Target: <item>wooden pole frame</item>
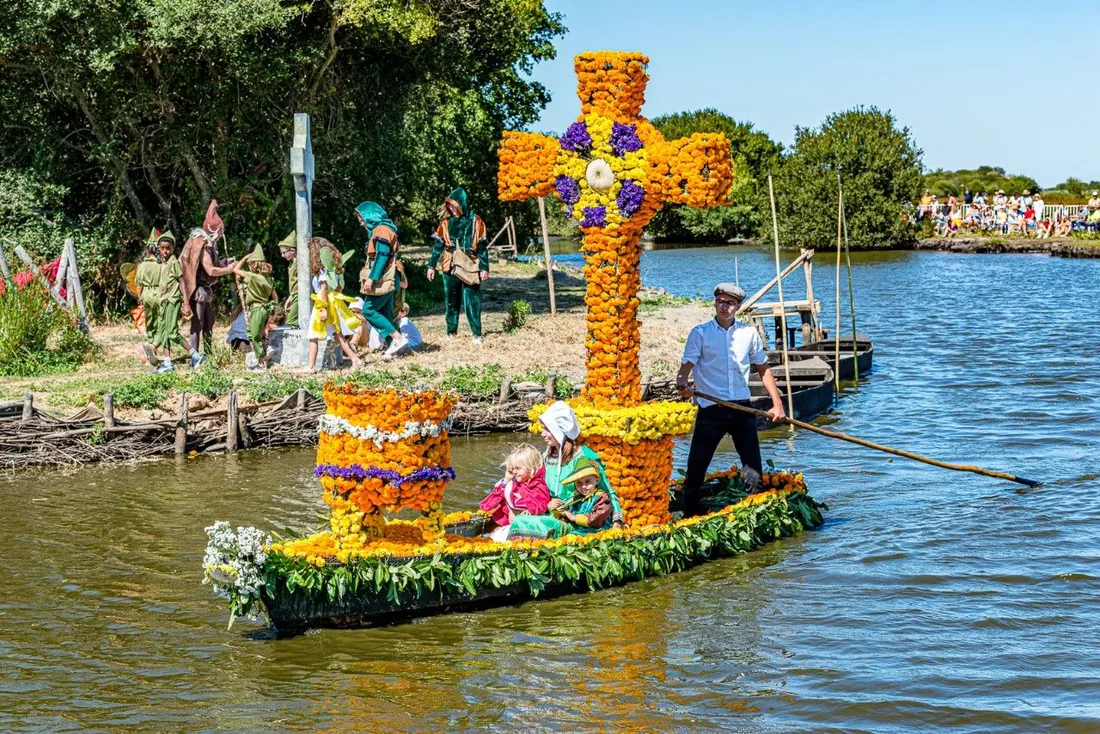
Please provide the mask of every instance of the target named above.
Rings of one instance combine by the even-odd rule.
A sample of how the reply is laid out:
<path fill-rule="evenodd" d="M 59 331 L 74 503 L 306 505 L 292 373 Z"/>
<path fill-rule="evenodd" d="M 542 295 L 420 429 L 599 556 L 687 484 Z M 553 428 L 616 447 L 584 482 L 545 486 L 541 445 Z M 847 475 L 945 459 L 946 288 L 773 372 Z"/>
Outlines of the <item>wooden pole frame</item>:
<path fill-rule="evenodd" d="M 552 259 L 550 247 L 547 216 L 546 212 L 545 197 L 538 197 L 538 202 L 541 224 L 541 228 L 546 264 L 551 316 L 556 315 L 556 302 Z"/>
<path fill-rule="evenodd" d="M 858 344 L 856 326 L 856 316 L 854 298 L 854 291 L 846 216 L 841 192 L 841 220 L 843 231 L 844 245 L 847 273 L 852 329 L 853 379 L 857 392 L 859 387 Z"/>
<path fill-rule="evenodd" d="M 838 401 L 841 390 L 840 369 L 841 296 L 840 285 L 842 235 L 843 201 L 843 195 L 840 171 L 837 172 L 838 186 L 837 242 L 835 284 L 835 299 L 836 317 L 834 337 L 834 355 L 836 368 L 835 381 L 836 386 L 834 398 L 834 402 Z M 853 367 L 858 373 L 858 364 Z"/>
<path fill-rule="evenodd" d="M 782 271 L 780 257 L 778 226 L 773 181 L 770 172 L 768 178 L 770 203 L 773 222 L 774 249 L 776 270 L 776 283 L 778 290 L 782 324 L 782 333 L 781 337 L 787 395 L 788 414 L 792 419 L 794 416 L 793 401 L 793 391 L 791 383 L 790 366 L 787 344 L 787 330 L 785 305 L 782 284 Z"/>

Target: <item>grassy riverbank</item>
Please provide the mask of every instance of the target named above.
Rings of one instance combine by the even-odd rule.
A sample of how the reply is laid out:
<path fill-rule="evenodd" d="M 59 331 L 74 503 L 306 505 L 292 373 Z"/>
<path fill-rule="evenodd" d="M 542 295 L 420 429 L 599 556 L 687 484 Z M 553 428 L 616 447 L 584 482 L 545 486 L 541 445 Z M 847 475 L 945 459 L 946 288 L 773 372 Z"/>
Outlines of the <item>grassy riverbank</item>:
<path fill-rule="evenodd" d="M 565 394 L 583 382 L 584 284 L 580 271 L 555 272 L 558 314 L 551 317 L 545 273 L 533 264 L 511 263 L 493 266 L 493 276 L 483 288 L 484 343 L 475 346 L 463 318 L 456 339 L 446 340 L 441 293 L 437 306 L 411 317 L 424 336 L 424 346 L 415 354 L 388 361 L 375 354 L 366 355 L 358 372 L 347 369 L 314 373 L 275 367 L 265 373 L 247 372 L 242 355 L 229 353 L 224 340 L 229 326 L 223 322 L 214 329 L 217 348 L 209 361 L 215 365 L 192 371 L 180 361 L 174 374 L 154 375 L 136 356 L 142 337 L 129 324 L 115 323 L 93 326 L 93 335 L 101 347 L 99 358 L 68 375 L 6 379 L 0 387 L 0 400 L 20 400 L 27 391 L 35 393 L 35 404 L 65 416 L 92 402 L 99 404 L 104 392 L 113 392 L 120 415 L 175 411 L 174 394 L 183 389 L 214 406 L 235 386 L 242 401 L 258 402 L 277 399 L 302 387 L 317 392 L 327 379 L 354 379 L 381 385 L 429 384 L 457 390 L 467 397 L 488 398 L 499 392 L 502 380 L 544 382 L 551 370 L 559 375 L 559 394 Z M 671 376 L 676 370 L 688 330 L 709 316 L 707 305 L 654 293 L 642 293 L 642 374 L 657 377 Z M 509 334 L 504 328 L 510 305 L 518 298 L 529 302 L 532 312 L 523 326 Z"/>

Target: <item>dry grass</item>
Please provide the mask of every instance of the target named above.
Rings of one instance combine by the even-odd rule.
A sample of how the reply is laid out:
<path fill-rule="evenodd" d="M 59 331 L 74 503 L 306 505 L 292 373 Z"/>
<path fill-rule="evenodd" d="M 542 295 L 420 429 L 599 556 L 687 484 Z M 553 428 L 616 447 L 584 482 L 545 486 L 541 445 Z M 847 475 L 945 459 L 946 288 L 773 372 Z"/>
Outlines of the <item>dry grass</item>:
<path fill-rule="evenodd" d="M 583 381 L 584 283 L 579 271 L 555 272 L 558 314 L 550 316 L 548 291 L 544 273 L 526 264 L 496 264 L 492 278 L 483 288 L 483 343 L 475 346 L 464 317 L 460 321 L 458 337 L 447 341 L 442 305 L 428 313 L 411 315 L 424 337 L 424 347 L 415 354 L 390 362 L 371 354 L 364 359 L 365 369 L 390 370 L 411 363 L 443 373 L 451 366 L 500 364 L 505 375 L 513 376 L 530 371 L 555 371 L 579 385 Z M 96 326 L 92 333 L 102 347 L 102 356 L 71 375 L 6 380 L 0 390 L 0 399 L 14 399 L 30 389 L 48 400 L 50 393 L 79 389 L 79 384 L 95 378 L 121 381 L 151 371 L 138 360 L 137 351 L 143 338 L 128 324 L 116 323 Z M 642 314 L 642 366 L 645 376 L 669 376 L 676 371 L 689 328 L 711 317 L 709 304 L 693 304 L 664 306 Z M 529 302 L 533 309 L 525 327 L 512 334 L 503 332 L 503 323 L 510 303 L 519 297 Z M 244 376 L 243 356 L 237 354 L 226 371 Z M 223 346 L 228 324 L 215 327 L 215 341 Z M 272 374 L 288 374 L 292 371 L 274 367 Z M 186 360 L 177 363 L 177 369 L 186 370 Z"/>

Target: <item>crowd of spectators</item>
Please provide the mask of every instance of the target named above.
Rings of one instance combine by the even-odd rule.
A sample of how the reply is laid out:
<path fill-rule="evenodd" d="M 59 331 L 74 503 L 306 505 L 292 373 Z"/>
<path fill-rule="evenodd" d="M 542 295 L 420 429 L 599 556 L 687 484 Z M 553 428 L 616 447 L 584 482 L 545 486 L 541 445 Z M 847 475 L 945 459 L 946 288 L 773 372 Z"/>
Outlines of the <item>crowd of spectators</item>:
<path fill-rule="evenodd" d="M 1046 238 L 1054 236 L 1067 236 L 1072 232 L 1100 231 L 1100 192 L 1094 191 L 1086 204 L 1046 205 L 1038 191 L 1033 195 L 1026 189 L 1021 195 L 1014 192 L 1009 197 L 999 188 L 991 198 L 985 192 L 975 193 L 966 188 L 961 202 L 952 194 L 941 201 L 926 188 L 917 208 L 917 223 L 922 224 L 926 221 L 933 222 L 934 236 L 951 238 L 961 232 L 986 234 L 995 233 Z"/>

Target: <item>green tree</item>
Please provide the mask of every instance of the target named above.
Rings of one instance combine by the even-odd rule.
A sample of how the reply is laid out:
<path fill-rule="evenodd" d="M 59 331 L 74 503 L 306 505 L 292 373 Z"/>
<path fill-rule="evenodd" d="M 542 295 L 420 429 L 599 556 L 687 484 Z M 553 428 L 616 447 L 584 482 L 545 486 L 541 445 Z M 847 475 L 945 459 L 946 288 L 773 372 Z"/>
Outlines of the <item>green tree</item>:
<path fill-rule="evenodd" d="M 730 140 L 735 174 L 734 185 L 727 206 L 701 209 L 678 205 L 662 207 L 648 229 L 653 235 L 662 239 L 696 241 L 723 241 L 732 237 L 755 238 L 765 232 L 767 204 L 766 175 L 778 166 L 783 147 L 747 122 L 739 122 L 712 107 L 702 110 L 677 113 L 654 118 L 651 122 L 668 140 L 689 136 L 697 132 L 722 132 Z"/>
<path fill-rule="evenodd" d="M 835 243 L 838 193 L 838 172 L 842 174 L 846 216 L 851 245 L 858 248 L 899 246 L 912 241 L 915 236 L 913 228 L 903 216 L 905 207 L 918 195 L 922 183 L 921 162 L 922 151 L 916 146 L 907 127 L 899 129 L 892 114 L 875 108 L 858 108 L 829 115 L 819 129 L 797 127 L 794 147 L 785 159 L 775 182 L 781 242 L 784 246 L 822 247 Z"/>
<path fill-rule="evenodd" d="M 1027 176 L 1006 174 L 1005 169 L 998 167 L 982 166 L 976 169 L 950 171 L 938 169 L 924 175 L 924 187 L 939 197 L 953 195 L 961 199 L 967 187 L 975 194 L 985 192 L 991 196 L 1000 188 L 1009 194 L 1027 191 L 1034 193 L 1040 190 L 1039 182 Z"/>
<path fill-rule="evenodd" d="M 361 245 L 362 233 L 351 212 L 364 198 L 380 201 L 400 223 L 404 242 L 418 241 L 430 230 L 438 204 L 454 185 L 465 184 L 476 207 L 492 228 L 501 212 L 495 196 L 495 148 L 502 129 L 522 127 L 534 121 L 549 99 L 547 90 L 527 77 L 536 62 L 554 56 L 553 39 L 563 32 L 562 20 L 536 0 L 320 0 L 310 3 L 261 0 L 11 0 L 0 13 L 0 99 L 5 119 L 0 131 L 3 166 L 30 182 L 22 191 L 40 191 L 50 213 L 37 219 L 84 233 L 106 255 L 90 281 L 94 297 L 115 286 L 114 266 L 134 253 L 125 249 L 154 225 L 184 232 L 199 223 L 208 198 L 220 200 L 232 254 L 241 254 L 246 237 L 270 245 L 286 234 L 293 222 L 293 186 L 286 166 L 293 112 L 311 112 L 317 173 L 314 191 L 315 229 L 347 249 Z M 39 242 L 50 244 L 58 235 L 38 232 Z M 23 205 L 19 227 L 29 222 Z"/>

